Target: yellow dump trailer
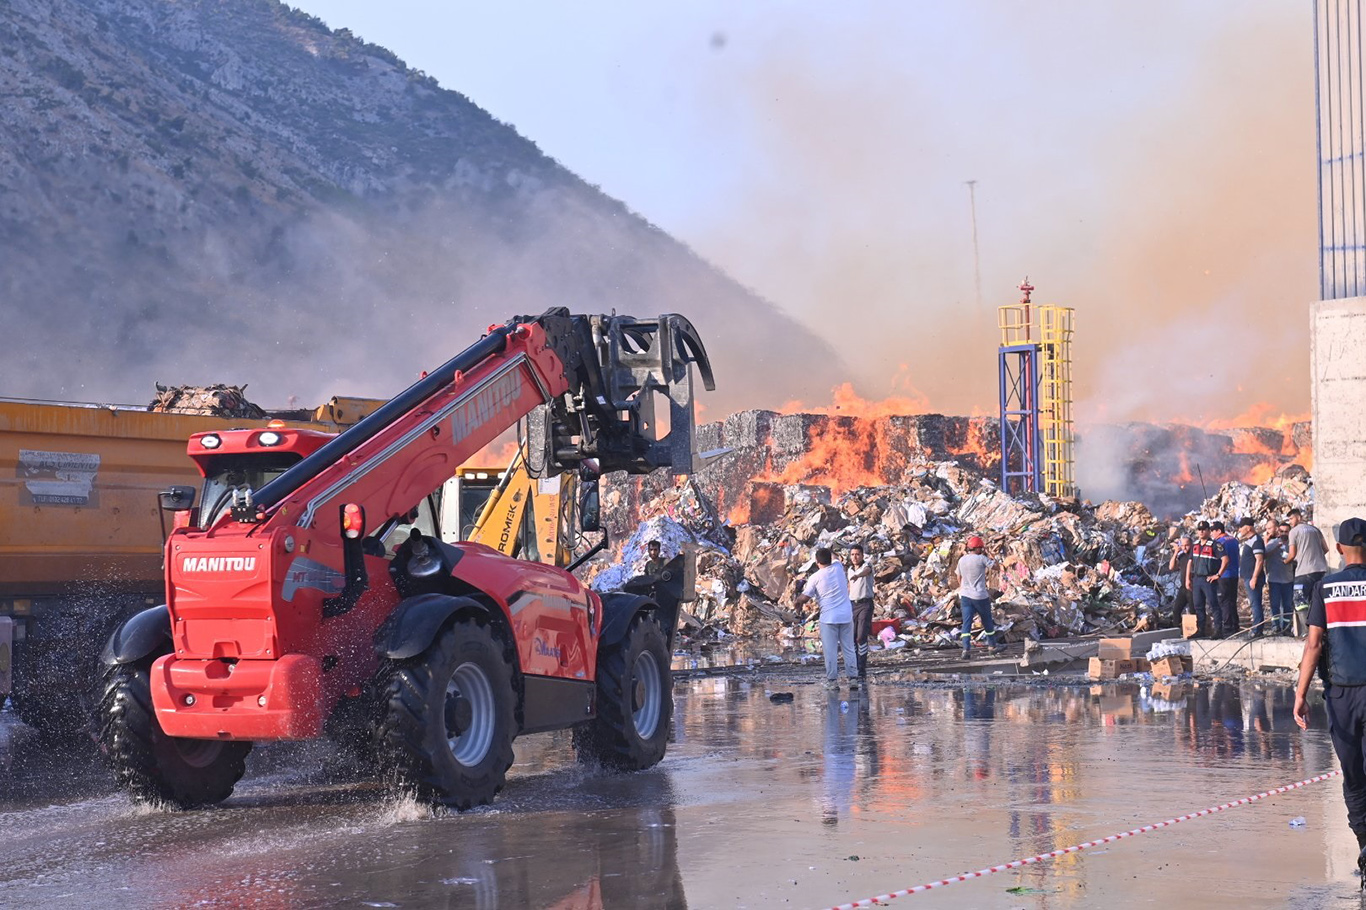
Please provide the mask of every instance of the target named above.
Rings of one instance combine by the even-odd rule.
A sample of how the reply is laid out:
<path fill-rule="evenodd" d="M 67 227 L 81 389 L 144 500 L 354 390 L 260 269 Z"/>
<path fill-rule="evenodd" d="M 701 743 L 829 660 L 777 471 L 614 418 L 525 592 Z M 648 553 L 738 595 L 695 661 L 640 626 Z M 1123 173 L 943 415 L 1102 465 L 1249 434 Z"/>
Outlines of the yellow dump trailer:
<path fill-rule="evenodd" d="M 0 617 L 13 619 L 14 657 L 11 699 L 22 719 L 49 734 L 68 734 L 83 730 L 99 652 L 116 623 L 134 610 L 163 602 L 161 519 L 157 494 L 174 484 L 198 486 L 202 478 L 185 452 L 189 435 L 199 432 L 261 425 L 264 421 L 148 411 L 135 407 L 0 399 Z M 381 403 L 358 399 L 335 399 L 315 412 L 277 413 L 291 424 L 335 431 L 355 422 Z"/>

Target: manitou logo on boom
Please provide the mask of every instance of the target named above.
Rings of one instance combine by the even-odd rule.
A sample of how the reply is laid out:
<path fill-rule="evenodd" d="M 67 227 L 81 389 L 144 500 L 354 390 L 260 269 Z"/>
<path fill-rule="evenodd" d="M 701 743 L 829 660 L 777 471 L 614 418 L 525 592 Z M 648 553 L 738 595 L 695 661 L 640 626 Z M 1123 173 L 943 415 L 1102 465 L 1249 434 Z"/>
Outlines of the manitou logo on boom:
<path fill-rule="evenodd" d="M 453 438 L 458 440 L 464 438 L 496 417 L 515 403 L 522 387 L 518 373 L 512 372 L 504 375 L 478 391 L 473 398 L 460 404 L 453 413 L 451 420 Z"/>
<path fill-rule="evenodd" d="M 183 558 L 181 571 L 189 573 L 254 572 L 256 564 L 256 557 L 196 557 L 191 556 Z"/>

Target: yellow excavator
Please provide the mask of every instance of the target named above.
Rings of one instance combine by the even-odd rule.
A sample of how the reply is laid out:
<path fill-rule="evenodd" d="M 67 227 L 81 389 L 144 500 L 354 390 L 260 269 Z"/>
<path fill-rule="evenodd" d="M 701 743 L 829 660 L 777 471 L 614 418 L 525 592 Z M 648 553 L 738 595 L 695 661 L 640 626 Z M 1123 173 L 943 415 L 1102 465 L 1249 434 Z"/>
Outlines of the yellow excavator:
<path fill-rule="evenodd" d="M 443 501 L 443 533 L 450 541 L 463 540 L 485 544 L 509 556 L 566 568 L 574 561 L 580 538 L 580 524 L 578 519 L 580 480 L 577 472 L 571 471 L 546 477 L 533 476 L 526 461 L 524 448 L 520 448 L 506 469 L 462 466 L 447 487 Z"/>

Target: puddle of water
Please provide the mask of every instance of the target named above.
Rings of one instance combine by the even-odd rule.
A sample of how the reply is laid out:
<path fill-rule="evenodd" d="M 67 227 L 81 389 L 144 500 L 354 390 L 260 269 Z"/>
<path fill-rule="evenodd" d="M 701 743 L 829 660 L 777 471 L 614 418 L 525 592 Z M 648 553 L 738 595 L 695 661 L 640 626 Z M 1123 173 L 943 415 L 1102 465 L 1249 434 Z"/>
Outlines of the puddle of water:
<path fill-rule="evenodd" d="M 81 771 L 72 791 L 70 771 L 23 736 L 0 736 L 0 760 L 26 783 L 22 796 L 0 793 L 0 889 L 5 903 L 23 906 L 312 906 L 611 907 L 821 906 L 857 899 L 1101 837 L 1290 782 L 1336 767 L 1320 713 L 1308 734 L 1294 727 L 1290 690 L 1253 682 L 1207 684 L 1180 692 L 1126 684 L 1049 686 L 1020 682 L 908 685 L 876 683 L 868 693 L 826 692 L 809 681 L 713 677 L 677 685 L 674 742 L 663 765 L 639 774 L 617 775 L 578 766 L 563 732 L 523 738 L 507 788 L 492 807 L 459 815 L 383 798 L 371 784 L 328 785 L 317 782 L 315 752 L 296 746 L 261 750 L 237 796 L 219 810 L 195 813 L 135 812 L 99 771 Z M 1355 843 L 1346 827 L 1339 786 L 1333 782 L 1057 860 L 944 889 L 923 902 L 936 907 L 1081 907 L 1159 902 L 1170 907 L 1319 905 L 1355 895 Z"/>

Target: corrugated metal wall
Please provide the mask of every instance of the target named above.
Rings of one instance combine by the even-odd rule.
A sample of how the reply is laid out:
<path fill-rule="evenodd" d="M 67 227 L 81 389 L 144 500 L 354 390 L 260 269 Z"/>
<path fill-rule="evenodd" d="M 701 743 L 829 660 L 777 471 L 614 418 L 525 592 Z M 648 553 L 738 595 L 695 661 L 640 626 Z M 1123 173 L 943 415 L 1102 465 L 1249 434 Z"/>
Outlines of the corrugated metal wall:
<path fill-rule="evenodd" d="M 1363 96 L 1363 0 L 1318 0 L 1314 3 L 1317 119 L 1320 199 L 1321 300 L 1366 296 L 1366 100 Z"/>

